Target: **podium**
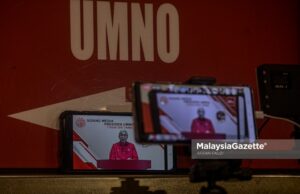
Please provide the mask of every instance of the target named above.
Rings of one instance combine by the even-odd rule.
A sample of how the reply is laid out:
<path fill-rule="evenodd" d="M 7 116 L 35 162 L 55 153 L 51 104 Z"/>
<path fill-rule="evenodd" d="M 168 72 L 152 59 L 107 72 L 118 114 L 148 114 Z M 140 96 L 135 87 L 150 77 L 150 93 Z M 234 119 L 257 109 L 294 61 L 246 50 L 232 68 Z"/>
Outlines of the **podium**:
<path fill-rule="evenodd" d="M 190 139 L 214 139 L 219 140 L 226 139 L 226 134 L 220 133 L 211 134 L 201 133 L 186 132 L 182 132 L 182 135 L 187 138 Z"/>
<path fill-rule="evenodd" d="M 98 160 L 97 163 L 97 167 L 100 168 L 110 170 L 145 170 L 151 168 L 151 160 Z"/>

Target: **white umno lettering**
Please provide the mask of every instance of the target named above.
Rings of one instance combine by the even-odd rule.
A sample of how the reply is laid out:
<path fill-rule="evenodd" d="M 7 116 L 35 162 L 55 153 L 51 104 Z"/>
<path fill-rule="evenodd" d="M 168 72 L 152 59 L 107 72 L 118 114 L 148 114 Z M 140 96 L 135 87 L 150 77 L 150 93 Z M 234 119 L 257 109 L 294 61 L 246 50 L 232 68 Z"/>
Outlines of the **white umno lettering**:
<path fill-rule="evenodd" d="M 98 60 L 119 60 L 126 61 L 130 60 L 137 61 L 155 61 L 155 51 L 158 57 L 165 63 L 171 63 L 177 60 L 179 53 L 179 17 L 178 12 L 175 6 L 169 3 L 165 3 L 159 6 L 155 15 L 152 4 L 148 3 L 144 4 L 143 10 L 140 3 L 130 3 L 129 7 L 127 2 L 96 1 L 96 2 L 86 0 L 82 2 L 82 12 L 80 0 L 70 0 L 70 16 L 71 50 L 74 57 L 80 60 L 87 60 L 91 58 L 94 53 L 94 20 L 96 20 L 97 52 L 97 56 Z M 128 9 L 131 8 L 131 34 L 129 34 Z M 95 3 L 97 13 L 93 14 L 94 6 Z M 155 20 L 156 22 L 156 35 L 155 37 L 154 30 Z M 157 48 L 155 49 L 155 40 Z M 156 20 L 153 19 L 156 15 Z M 92 17 L 96 15 L 96 18 Z"/>
<path fill-rule="evenodd" d="M 114 16 L 112 21 L 112 16 L 111 11 L 110 2 L 106 1 L 97 1 L 97 20 L 98 42 L 98 58 L 103 60 L 107 59 L 106 48 L 107 50 L 107 44 L 108 42 L 109 54 L 111 60 L 117 60 L 117 49 L 119 45 L 120 60 L 128 60 L 128 36 L 127 3 L 122 2 L 116 2 L 114 5 Z"/>
<path fill-rule="evenodd" d="M 158 53 L 161 60 L 167 63 L 171 63 L 175 61 L 179 55 L 179 18 L 178 13 L 175 7 L 171 4 L 164 4 L 159 7 L 157 14 L 157 37 Z M 168 45 L 167 37 L 168 39 L 167 33 L 167 18 L 169 18 L 169 51 L 167 47 Z"/>
<path fill-rule="evenodd" d="M 70 34 L 71 42 L 71 50 L 73 54 L 77 59 L 82 60 L 86 60 L 90 58 L 92 56 L 94 48 L 94 43 L 93 22 L 93 2 L 91 1 L 84 1 L 83 4 L 83 40 L 81 43 L 81 23 L 80 16 L 81 18 L 80 9 L 80 0 L 71 0 L 70 3 L 70 26 L 71 36 Z"/>
<path fill-rule="evenodd" d="M 132 60 L 136 61 L 140 61 L 141 59 L 140 55 L 141 53 L 141 44 L 143 48 L 145 61 L 154 61 L 154 49 L 153 22 L 153 5 L 151 4 L 145 4 L 145 14 L 144 21 L 142 16 L 141 9 L 139 3 L 132 3 L 131 7 L 131 11 L 132 17 L 131 16 L 132 26 Z"/>

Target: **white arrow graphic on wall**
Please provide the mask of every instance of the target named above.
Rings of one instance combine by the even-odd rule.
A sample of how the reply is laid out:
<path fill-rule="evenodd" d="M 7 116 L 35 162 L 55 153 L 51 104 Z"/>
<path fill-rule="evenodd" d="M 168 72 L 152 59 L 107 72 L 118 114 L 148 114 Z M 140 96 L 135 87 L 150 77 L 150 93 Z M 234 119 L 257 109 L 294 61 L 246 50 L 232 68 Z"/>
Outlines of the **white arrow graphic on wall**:
<path fill-rule="evenodd" d="M 82 97 L 66 101 L 45 106 L 25 111 L 13 114 L 7 116 L 17 119 L 42 126 L 54 129 L 59 129 L 59 116 L 62 112 L 66 110 L 85 111 L 98 111 L 104 107 L 108 110 L 112 111 L 116 111 L 125 112 L 131 111 L 131 103 L 126 103 L 125 91 L 125 87 L 115 89 L 111 90 L 102 92 L 95 94 Z"/>

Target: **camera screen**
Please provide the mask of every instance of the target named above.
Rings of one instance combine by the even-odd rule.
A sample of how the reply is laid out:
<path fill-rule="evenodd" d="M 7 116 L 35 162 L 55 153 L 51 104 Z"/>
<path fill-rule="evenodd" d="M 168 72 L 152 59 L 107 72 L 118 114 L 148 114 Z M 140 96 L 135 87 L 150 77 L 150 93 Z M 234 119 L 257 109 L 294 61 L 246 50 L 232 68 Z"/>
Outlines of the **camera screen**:
<path fill-rule="evenodd" d="M 150 103 L 153 108 L 152 113 L 154 124 L 154 129 L 156 133 L 172 134 L 177 138 L 185 138 L 194 139 L 198 138 L 221 139 L 237 139 L 239 134 L 237 108 L 238 110 L 237 97 L 235 96 L 216 96 L 193 94 L 156 93 L 150 99 Z"/>
<path fill-rule="evenodd" d="M 255 141 L 255 127 L 253 113 L 251 90 L 247 87 L 223 86 L 202 86 L 171 84 L 159 84 L 145 83 L 139 85 L 137 93 L 140 97 L 140 111 L 142 116 L 140 118 L 143 125 L 139 131 L 144 141 L 157 142 L 171 142 L 186 141 L 192 139 L 235 139 Z"/>
<path fill-rule="evenodd" d="M 134 138 L 132 116 L 106 115 L 73 115 L 73 169 L 76 170 L 151 170 L 169 170 L 173 169 L 173 153 L 172 146 L 154 145 L 149 144 L 145 145 L 136 143 Z"/>

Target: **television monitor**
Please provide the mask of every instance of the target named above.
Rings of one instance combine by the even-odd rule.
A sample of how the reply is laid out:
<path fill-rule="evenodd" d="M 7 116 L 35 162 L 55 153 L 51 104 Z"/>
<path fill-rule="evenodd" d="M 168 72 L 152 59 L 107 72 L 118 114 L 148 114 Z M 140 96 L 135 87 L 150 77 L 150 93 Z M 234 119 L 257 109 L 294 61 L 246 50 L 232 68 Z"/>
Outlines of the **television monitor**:
<path fill-rule="evenodd" d="M 164 83 L 144 83 L 136 82 L 134 85 L 134 113 L 137 137 L 139 141 L 143 142 L 162 143 L 189 143 L 191 139 L 231 139 L 243 141 L 254 141 L 256 138 L 256 130 L 253 107 L 252 94 L 251 88 L 247 86 L 215 86 L 193 85 L 188 85 Z M 201 114 L 205 114 L 205 119 L 199 119 Z"/>
<path fill-rule="evenodd" d="M 132 115 L 128 113 L 88 112 L 67 111 L 62 114 L 61 118 L 62 138 L 63 138 L 62 167 L 65 172 L 114 172 L 118 173 L 125 172 L 159 172 L 157 173 L 172 171 L 173 169 L 173 150 L 172 146 L 162 145 L 140 144 L 136 142 L 134 136 Z"/>

